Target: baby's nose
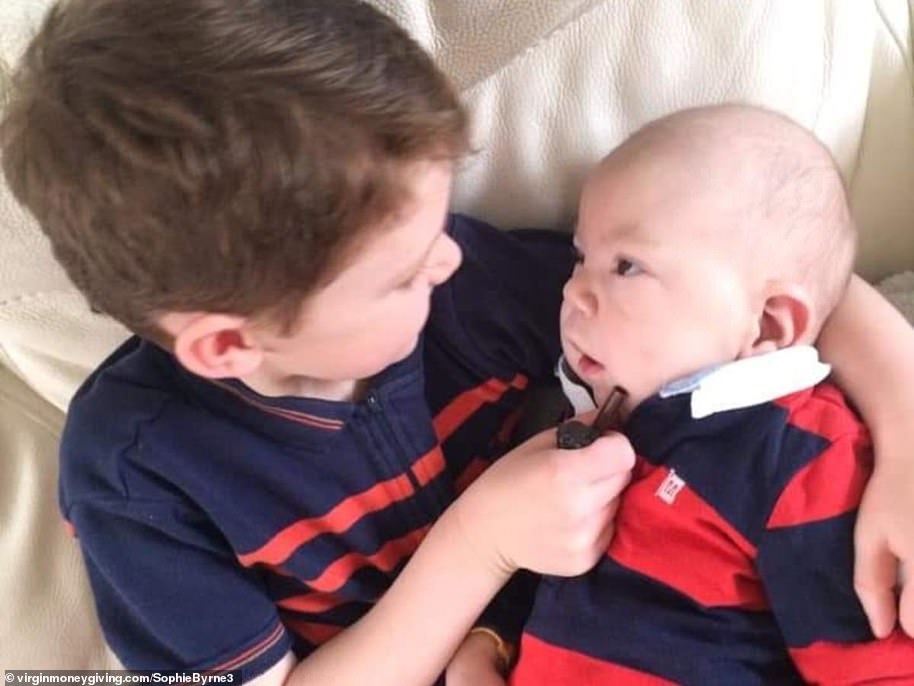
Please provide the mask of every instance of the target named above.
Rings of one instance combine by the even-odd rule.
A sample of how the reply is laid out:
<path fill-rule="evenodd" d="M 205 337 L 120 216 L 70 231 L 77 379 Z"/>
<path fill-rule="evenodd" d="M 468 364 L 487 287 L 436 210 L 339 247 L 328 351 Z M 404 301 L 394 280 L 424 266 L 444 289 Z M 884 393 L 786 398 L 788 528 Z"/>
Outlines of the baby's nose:
<path fill-rule="evenodd" d="M 582 315 L 590 318 L 596 314 L 598 305 L 596 296 L 593 292 L 587 285 L 584 279 L 573 276 L 566 282 L 563 292 L 565 306 L 570 307 Z"/>

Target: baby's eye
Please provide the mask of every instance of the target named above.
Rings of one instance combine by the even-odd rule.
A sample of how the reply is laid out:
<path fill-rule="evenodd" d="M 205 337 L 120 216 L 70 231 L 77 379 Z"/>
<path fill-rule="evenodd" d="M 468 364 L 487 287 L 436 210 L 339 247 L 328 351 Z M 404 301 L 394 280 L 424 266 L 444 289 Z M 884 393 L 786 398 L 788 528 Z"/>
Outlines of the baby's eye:
<path fill-rule="evenodd" d="M 584 260 L 584 256 L 582 252 L 575 245 L 571 245 L 570 248 L 572 255 L 573 260 L 575 264 L 583 264 Z"/>
<path fill-rule="evenodd" d="M 617 275 L 625 277 L 630 276 L 634 276 L 642 273 L 642 269 L 632 261 L 625 258 L 621 258 L 617 261 L 615 271 Z"/>

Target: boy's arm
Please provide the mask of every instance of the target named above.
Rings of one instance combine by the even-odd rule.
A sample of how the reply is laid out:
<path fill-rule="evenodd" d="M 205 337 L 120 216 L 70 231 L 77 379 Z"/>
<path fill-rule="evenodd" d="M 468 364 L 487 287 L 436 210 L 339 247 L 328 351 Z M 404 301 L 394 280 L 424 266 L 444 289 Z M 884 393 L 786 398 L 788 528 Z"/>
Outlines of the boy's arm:
<path fill-rule="evenodd" d="M 605 548 L 611 531 L 612 503 L 625 485 L 634 459 L 629 444 L 620 436 L 604 437 L 586 449 L 570 452 L 554 450 L 555 432 L 542 433 L 514 450 L 486 471 L 439 519 L 390 588 L 365 616 L 296 665 L 283 682 L 289 686 L 362 686 L 368 678 L 376 686 L 427 686 L 437 678 L 479 614 L 514 570 L 523 567 L 560 575 L 578 574 L 590 568 Z"/>
<path fill-rule="evenodd" d="M 364 617 L 300 662 L 287 660 L 257 680 L 258 686 L 345 684 L 398 684 L 424 686 L 434 683 L 458 645 L 488 601 L 496 593 L 507 578 L 509 572 L 485 559 L 486 554 L 476 550 L 458 517 L 449 510 L 433 527 L 393 585 Z"/>
<path fill-rule="evenodd" d="M 606 437 L 572 454 L 554 449 L 555 432 L 544 432 L 509 453 L 472 485 L 434 525 L 391 587 L 363 618 L 312 653 L 287 676 L 290 684 L 427 686 L 436 679 L 477 616 L 515 569 L 529 566 L 553 574 L 577 574 L 590 567 L 605 547 L 611 524 L 611 504 L 626 483 L 634 457 L 628 444 L 621 436 Z M 106 637 L 127 669 L 239 671 L 242 679 L 278 679 L 289 666 L 290 641 L 257 569 L 243 568 L 203 513 L 192 511 L 178 501 L 132 501 L 111 497 L 73 504 L 67 509 L 83 548 Z"/>
<path fill-rule="evenodd" d="M 824 358 L 834 365 L 836 378 L 860 410 L 874 438 L 876 457 L 876 467 L 861 504 L 855 539 L 855 587 L 876 635 L 885 637 L 893 629 L 897 615 L 895 587 L 899 562 L 914 570 L 914 422 L 914 330 L 884 298 L 863 280 L 854 276 L 842 302 L 828 321 L 818 341 Z M 900 620 L 908 634 L 914 635 L 914 584 L 908 581 L 901 596 Z"/>
<path fill-rule="evenodd" d="M 806 682 L 842 686 L 870 684 L 914 684 L 914 640 L 898 629 L 886 638 L 876 639 L 870 631 L 866 617 L 854 593 L 852 548 L 855 510 L 871 465 L 869 442 L 862 427 L 834 439 L 822 454 L 800 470 L 784 488 L 774 506 L 758 545 L 756 565 L 773 613 L 791 658 Z"/>

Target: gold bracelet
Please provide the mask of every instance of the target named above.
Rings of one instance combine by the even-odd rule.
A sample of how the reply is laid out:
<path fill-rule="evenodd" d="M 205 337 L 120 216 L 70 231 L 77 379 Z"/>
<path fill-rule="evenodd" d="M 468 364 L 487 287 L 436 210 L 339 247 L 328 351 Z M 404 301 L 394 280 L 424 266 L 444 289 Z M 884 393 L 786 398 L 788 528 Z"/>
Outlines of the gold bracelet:
<path fill-rule="evenodd" d="M 499 668 L 503 675 L 507 675 L 512 663 L 514 655 L 514 651 L 510 644 L 501 637 L 498 632 L 491 628 L 483 626 L 476 626 L 470 630 L 468 635 L 480 634 L 487 636 L 492 639 L 495 645 L 496 653 L 498 660 Z"/>

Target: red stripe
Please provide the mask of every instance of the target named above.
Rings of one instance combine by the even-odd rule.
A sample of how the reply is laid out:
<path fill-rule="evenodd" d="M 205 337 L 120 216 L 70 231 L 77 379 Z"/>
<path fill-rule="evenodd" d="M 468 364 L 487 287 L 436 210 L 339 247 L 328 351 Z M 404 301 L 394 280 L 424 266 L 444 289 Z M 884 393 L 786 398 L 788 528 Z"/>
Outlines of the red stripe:
<path fill-rule="evenodd" d="M 347 599 L 338 595 L 321 593 L 309 593 L 280 599 L 276 604 L 280 608 L 299 612 L 316 614 L 328 611 L 346 603 Z"/>
<path fill-rule="evenodd" d="M 872 471 L 873 457 L 869 437 L 862 428 L 859 432 L 838 439 L 813 461 L 796 474 L 781 494 L 767 523 L 769 529 L 797 525 L 826 519 L 852 511 L 859 505 L 866 484 Z"/>
<path fill-rule="evenodd" d="M 458 495 L 468 488 L 490 465 L 491 463 L 481 458 L 474 458 L 470 463 L 458 477 L 455 482 L 455 490 Z"/>
<path fill-rule="evenodd" d="M 527 387 L 527 378 L 522 375 L 518 374 L 509 383 L 493 378 L 474 388 L 460 394 L 435 417 L 434 422 L 435 432 L 441 442 L 445 440 L 484 405 L 496 402 L 511 388 L 522 390 Z"/>
<path fill-rule="evenodd" d="M 510 442 L 513 436 L 522 415 L 522 408 L 519 408 L 507 415 L 496 435 L 496 442 L 500 445 L 505 446 Z"/>
<path fill-rule="evenodd" d="M 233 658 L 217 666 L 206 670 L 206 673 L 223 672 L 237 669 L 241 666 L 254 660 L 270 649 L 281 639 L 285 631 L 283 624 L 277 624 L 273 631 L 265 638 L 255 645 Z"/>
<path fill-rule="evenodd" d="M 608 551 L 609 557 L 628 568 L 635 570 L 677 590 L 703 605 L 763 609 L 767 607 L 764 591 L 754 566 L 756 548 L 687 485 L 680 490 L 670 505 L 655 494 L 671 471 L 665 467 L 650 468 L 645 461 L 639 458 L 635 479 L 626 491 L 615 520 L 616 532 Z"/>
<path fill-rule="evenodd" d="M 343 630 L 342 626 L 311 622 L 295 619 L 289 619 L 285 621 L 289 628 L 312 645 L 317 646 L 321 645 L 332 638 Z"/>
<path fill-rule="evenodd" d="M 858 432 L 862 424 L 847 404 L 841 392 L 832 384 L 820 384 L 819 386 L 792 394 L 775 401 L 777 405 L 788 411 L 788 422 L 796 427 L 823 437 L 833 442 L 848 434 Z"/>
<path fill-rule="evenodd" d="M 426 525 L 407 534 L 398 539 L 386 542 L 377 552 L 366 556 L 356 552 L 345 554 L 326 567 L 319 576 L 306 582 L 307 586 L 316 591 L 324 593 L 334 593 L 344 586 L 354 572 L 364 567 L 372 566 L 382 572 L 389 572 L 414 552 L 430 527 Z"/>
<path fill-rule="evenodd" d="M 519 661 L 508 682 L 512 686 L 544 685 L 553 686 L 605 686 L 611 684 L 615 686 L 675 686 L 674 682 L 668 681 L 657 676 L 620 665 L 606 662 L 589 656 L 549 644 L 529 634 L 524 634 L 521 641 Z"/>
<path fill-rule="evenodd" d="M 340 430 L 344 423 L 340 420 L 335 420 L 297 411 L 274 407 L 250 398 L 230 385 L 215 380 L 211 380 L 214 384 L 250 405 L 260 410 L 294 422 L 318 428 L 330 430 Z"/>
<path fill-rule="evenodd" d="M 914 640 L 897 628 L 888 638 L 861 643 L 842 644 L 818 642 L 804 648 L 789 648 L 790 654 L 805 680 L 811 683 L 839 686 L 854 684 L 914 684 Z"/>
<path fill-rule="evenodd" d="M 443 453 L 439 445 L 415 462 L 412 467 L 412 471 L 416 478 L 420 487 L 423 487 L 440 475 L 445 470 L 445 462 Z"/>
<path fill-rule="evenodd" d="M 394 478 L 381 482 L 362 492 L 345 499 L 324 515 L 300 520 L 286 527 L 257 550 L 238 555 L 242 565 L 266 564 L 274 567 L 283 563 L 300 547 L 323 533 L 344 533 L 363 517 L 412 496 L 415 492 L 407 474 L 402 474 Z M 444 458 L 438 445 L 414 464 L 414 471 L 419 482 L 423 486 L 440 473 L 445 467 Z"/>

